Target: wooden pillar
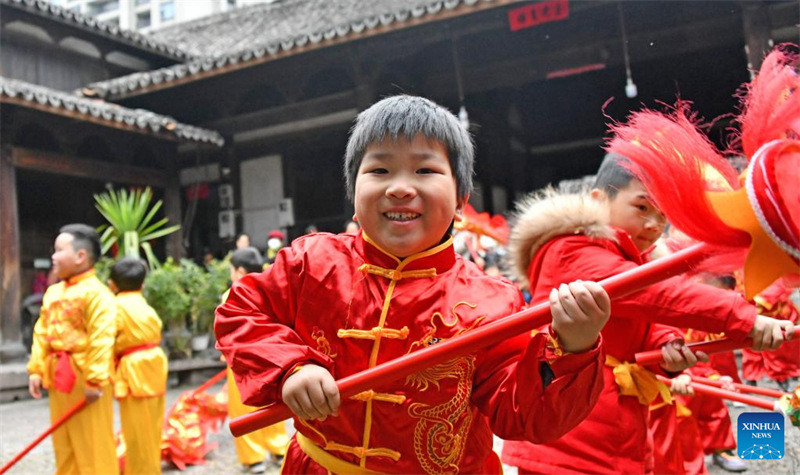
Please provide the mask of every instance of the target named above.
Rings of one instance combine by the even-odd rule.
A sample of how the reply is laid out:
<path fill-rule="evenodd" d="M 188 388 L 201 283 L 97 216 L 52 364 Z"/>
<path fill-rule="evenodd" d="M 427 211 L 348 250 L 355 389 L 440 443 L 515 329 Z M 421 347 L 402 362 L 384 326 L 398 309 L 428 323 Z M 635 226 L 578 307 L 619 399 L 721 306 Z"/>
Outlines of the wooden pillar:
<path fill-rule="evenodd" d="M 178 170 L 173 160 L 169 160 L 166 172 L 167 176 L 164 188 L 164 211 L 166 216 L 169 220 L 169 225 L 182 224 L 179 175 Z M 182 229 L 167 236 L 166 249 L 167 255 L 177 260 L 186 256 L 182 238 L 184 230 Z"/>
<path fill-rule="evenodd" d="M 2 289 L 0 295 L 0 341 L 4 343 L 21 343 L 20 322 L 20 289 L 21 285 L 20 246 L 19 219 L 18 215 L 17 198 L 16 176 L 12 158 L 12 148 L 3 146 L 0 150 L 0 217 L 0 272 L 2 279 Z"/>
<path fill-rule="evenodd" d="M 745 40 L 745 51 L 747 58 L 749 68 L 753 77 L 752 71 L 757 71 L 760 67 L 763 59 L 766 54 L 773 46 L 773 42 L 771 36 L 771 27 L 767 5 L 761 2 L 744 2 L 742 10 L 743 25 Z"/>

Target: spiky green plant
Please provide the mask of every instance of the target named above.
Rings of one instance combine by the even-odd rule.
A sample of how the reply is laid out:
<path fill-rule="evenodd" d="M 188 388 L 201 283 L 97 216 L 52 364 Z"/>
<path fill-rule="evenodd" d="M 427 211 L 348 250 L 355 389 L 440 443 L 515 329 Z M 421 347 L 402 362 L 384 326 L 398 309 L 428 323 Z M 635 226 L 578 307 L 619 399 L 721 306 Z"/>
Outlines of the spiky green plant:
<path fill-rule="evenodd" d="M 125 189 L 113 190 L 94 196 L 96 207 L 108 223 L 97 229 L 101 235 L 102 251 L 104 255 L 116 242 L 121 256 L 140 257 L 140 248 L 143 250 L 151 269 L 156 269 L 161 265 L 152 250 L 151 241 L 180 230 L 180 225 L 167 226 L 168 218 L 164 218 L 151 223 L 163 203 L 159 199 L 151 208 L 150 204 L 153 197 L 150 187 L 143 190 L 139 189 L 129 191 Z"/>

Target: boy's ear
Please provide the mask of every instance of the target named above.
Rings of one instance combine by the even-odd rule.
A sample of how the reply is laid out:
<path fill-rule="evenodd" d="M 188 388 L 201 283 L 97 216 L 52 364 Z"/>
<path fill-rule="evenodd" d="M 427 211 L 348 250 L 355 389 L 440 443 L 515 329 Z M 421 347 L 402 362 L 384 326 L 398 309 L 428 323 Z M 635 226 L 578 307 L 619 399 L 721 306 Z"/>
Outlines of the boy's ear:
<path fill-rule="evenodd" d="M 468 202 L 469 198 L 469 193 L 463 199 L 459 198 L 457 202 L 457 206 L 455 212 L 454 219 L 457 223 L 463 220 L 463 215 L 465 207 Z"/>
<path fill-rule="evenodd" d="M 80 249 L 75 253 L 76 257 L 76 262 L 79 266 L 85 264 L 89 263 L 89 259 L 88 252 L 84 249 Z"/>
<path fill-rule="evenodd" d="M 108 287 L 114 294 L 118 293 L 118 289 L 119 290 L 113 280 L 109 279 L 107 281 L 107 285 Z"/>
<path fill-rule="evenodd" d="M 593 188 L 590 192 L 590 196 L 594 199 L 601 200 L 599 201 L 604 201 L 608 199 L 608 196 L 605 191 L 599 188 Z"/>

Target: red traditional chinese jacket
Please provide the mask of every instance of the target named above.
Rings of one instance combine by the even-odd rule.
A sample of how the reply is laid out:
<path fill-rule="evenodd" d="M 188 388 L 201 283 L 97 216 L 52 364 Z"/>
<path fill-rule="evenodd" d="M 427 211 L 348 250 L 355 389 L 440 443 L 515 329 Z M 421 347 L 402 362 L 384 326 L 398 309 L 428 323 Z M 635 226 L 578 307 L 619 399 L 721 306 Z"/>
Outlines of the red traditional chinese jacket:
<path fill-rule="evenodd" d="M 605 387 L 596 406 L 583 422 L 558 440 L 539 445 L 510 441 L 503 446 L 503 462 L 536 473 L 646 473 L 653 470 L 652 441 L 648 441 L 648 405 L 667 388 L 656 384 L 650 371 L 661 371 L 658 366 L 643 368 L 631 363 L 637 352 L 658 348 L 680 334 L 674 327 L 691 327 L 714 332 L 725 331 L 730 338 L 744 339 L 754 324 L 756 309 L 737 294 L 676 277 L 651 286 L 641 291 L 612 301 L 611 317 L 601 333 L 608 357 L 604 371 Z M 644 264 L 644 259 L 627 232 L 608 226 L 608 207 L 586 195 L 551 195 L 528 202 L 512 234 L 512 253 L 518 271 L 527 272 L 534 301 L 546 299 L 550 290 L 562 283 L 580 279 L 597 281 Z"/>
<path fill-rule="evenodd" d="M 486 276 L 476 266 L 453 253 L 452 240 L 400 261 L 360 233 L 356 235 L 317 234 L 300 238 L 279 253 L 276 262 L 261 274 L 250 274 L 235 284 L 226 302 L 218 308 L 215 329 L 219 347 L 233 370 L 245 404 L 262 407 L 279 401 L 281 385 L 297 366 L 309 363 L 324 366 L 338 379 L 416 351 L 518 311 L 524 302 L 513 284 Z M 583 419 L 594 404 L 601 389 L 602 353 L 600 343 L 586 353 L 558 356 L 547 333 L 531 336 L 526 334 L 420 372 L 385 387 L 378 387 L 342 402 L 338 417 L 329 417 L 324 421 L 294 421 L 299 433 L 290 446 L 283 469 L 285 473 L 361 472 L 410 473 L 499 473 L 499 461 L 492 451 L 492 431 L 505 438 L 545 442 L 559 437 Z"/>

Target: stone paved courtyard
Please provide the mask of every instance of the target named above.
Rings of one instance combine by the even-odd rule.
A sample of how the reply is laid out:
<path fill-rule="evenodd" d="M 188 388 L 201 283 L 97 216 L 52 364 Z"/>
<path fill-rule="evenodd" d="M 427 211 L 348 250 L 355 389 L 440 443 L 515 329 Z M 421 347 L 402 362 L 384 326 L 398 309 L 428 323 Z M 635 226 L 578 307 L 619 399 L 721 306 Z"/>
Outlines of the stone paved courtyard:
<path fill-rule="evenodd" d="M 47 400 L 26 400 L 0 405 L 0 464 L 4 463 L 16 454 L 46 428 L 49 421 Z M 210 441 L 219 445 L 208 457 L 205 465 L 189 467 L 183 472 L 171 466 L 164 465 L 164 474 L 209 475 L 241 474 L 246 472 L 238 465 L 232 440 L 226 424 L 220 431 L 210 437 Z M 748 474 L 787 474 L 800 473 L 800 429 L 792 427 L 787 418 L 785 443 L 786 457 L 782 460 L 748 461 Z M 8 474 L 24 474 L 28 475 L 51 474 L 55 471 L 52 443 L 47 439 L 10 470 Z M 171 389 L 168 393 L 167 407 L 182 393 L 191 387 Z M 710 465 L 711 459 L 707 456 L 707 466 L 711 474 L 722 475 L 728 473 L 718 467 Z M 752 409 L 730 407 L 731 415 L 734 420 L 741 412 Z M 269 466 L 267 473 L 272 474 L 278 473 L 278 466 Z M 516 470 L 508 466 L 506 473 L 516 474 Z M 497 438 L 495 446 L 498 451 L 502 442 Z M 195 386 L 203 382 L 201 378 L 195 381 Z M 219 391 L 219 385 L 211 391 Z M 118 428 L 119 420 L 117 416 L 116 421 Z"/>

